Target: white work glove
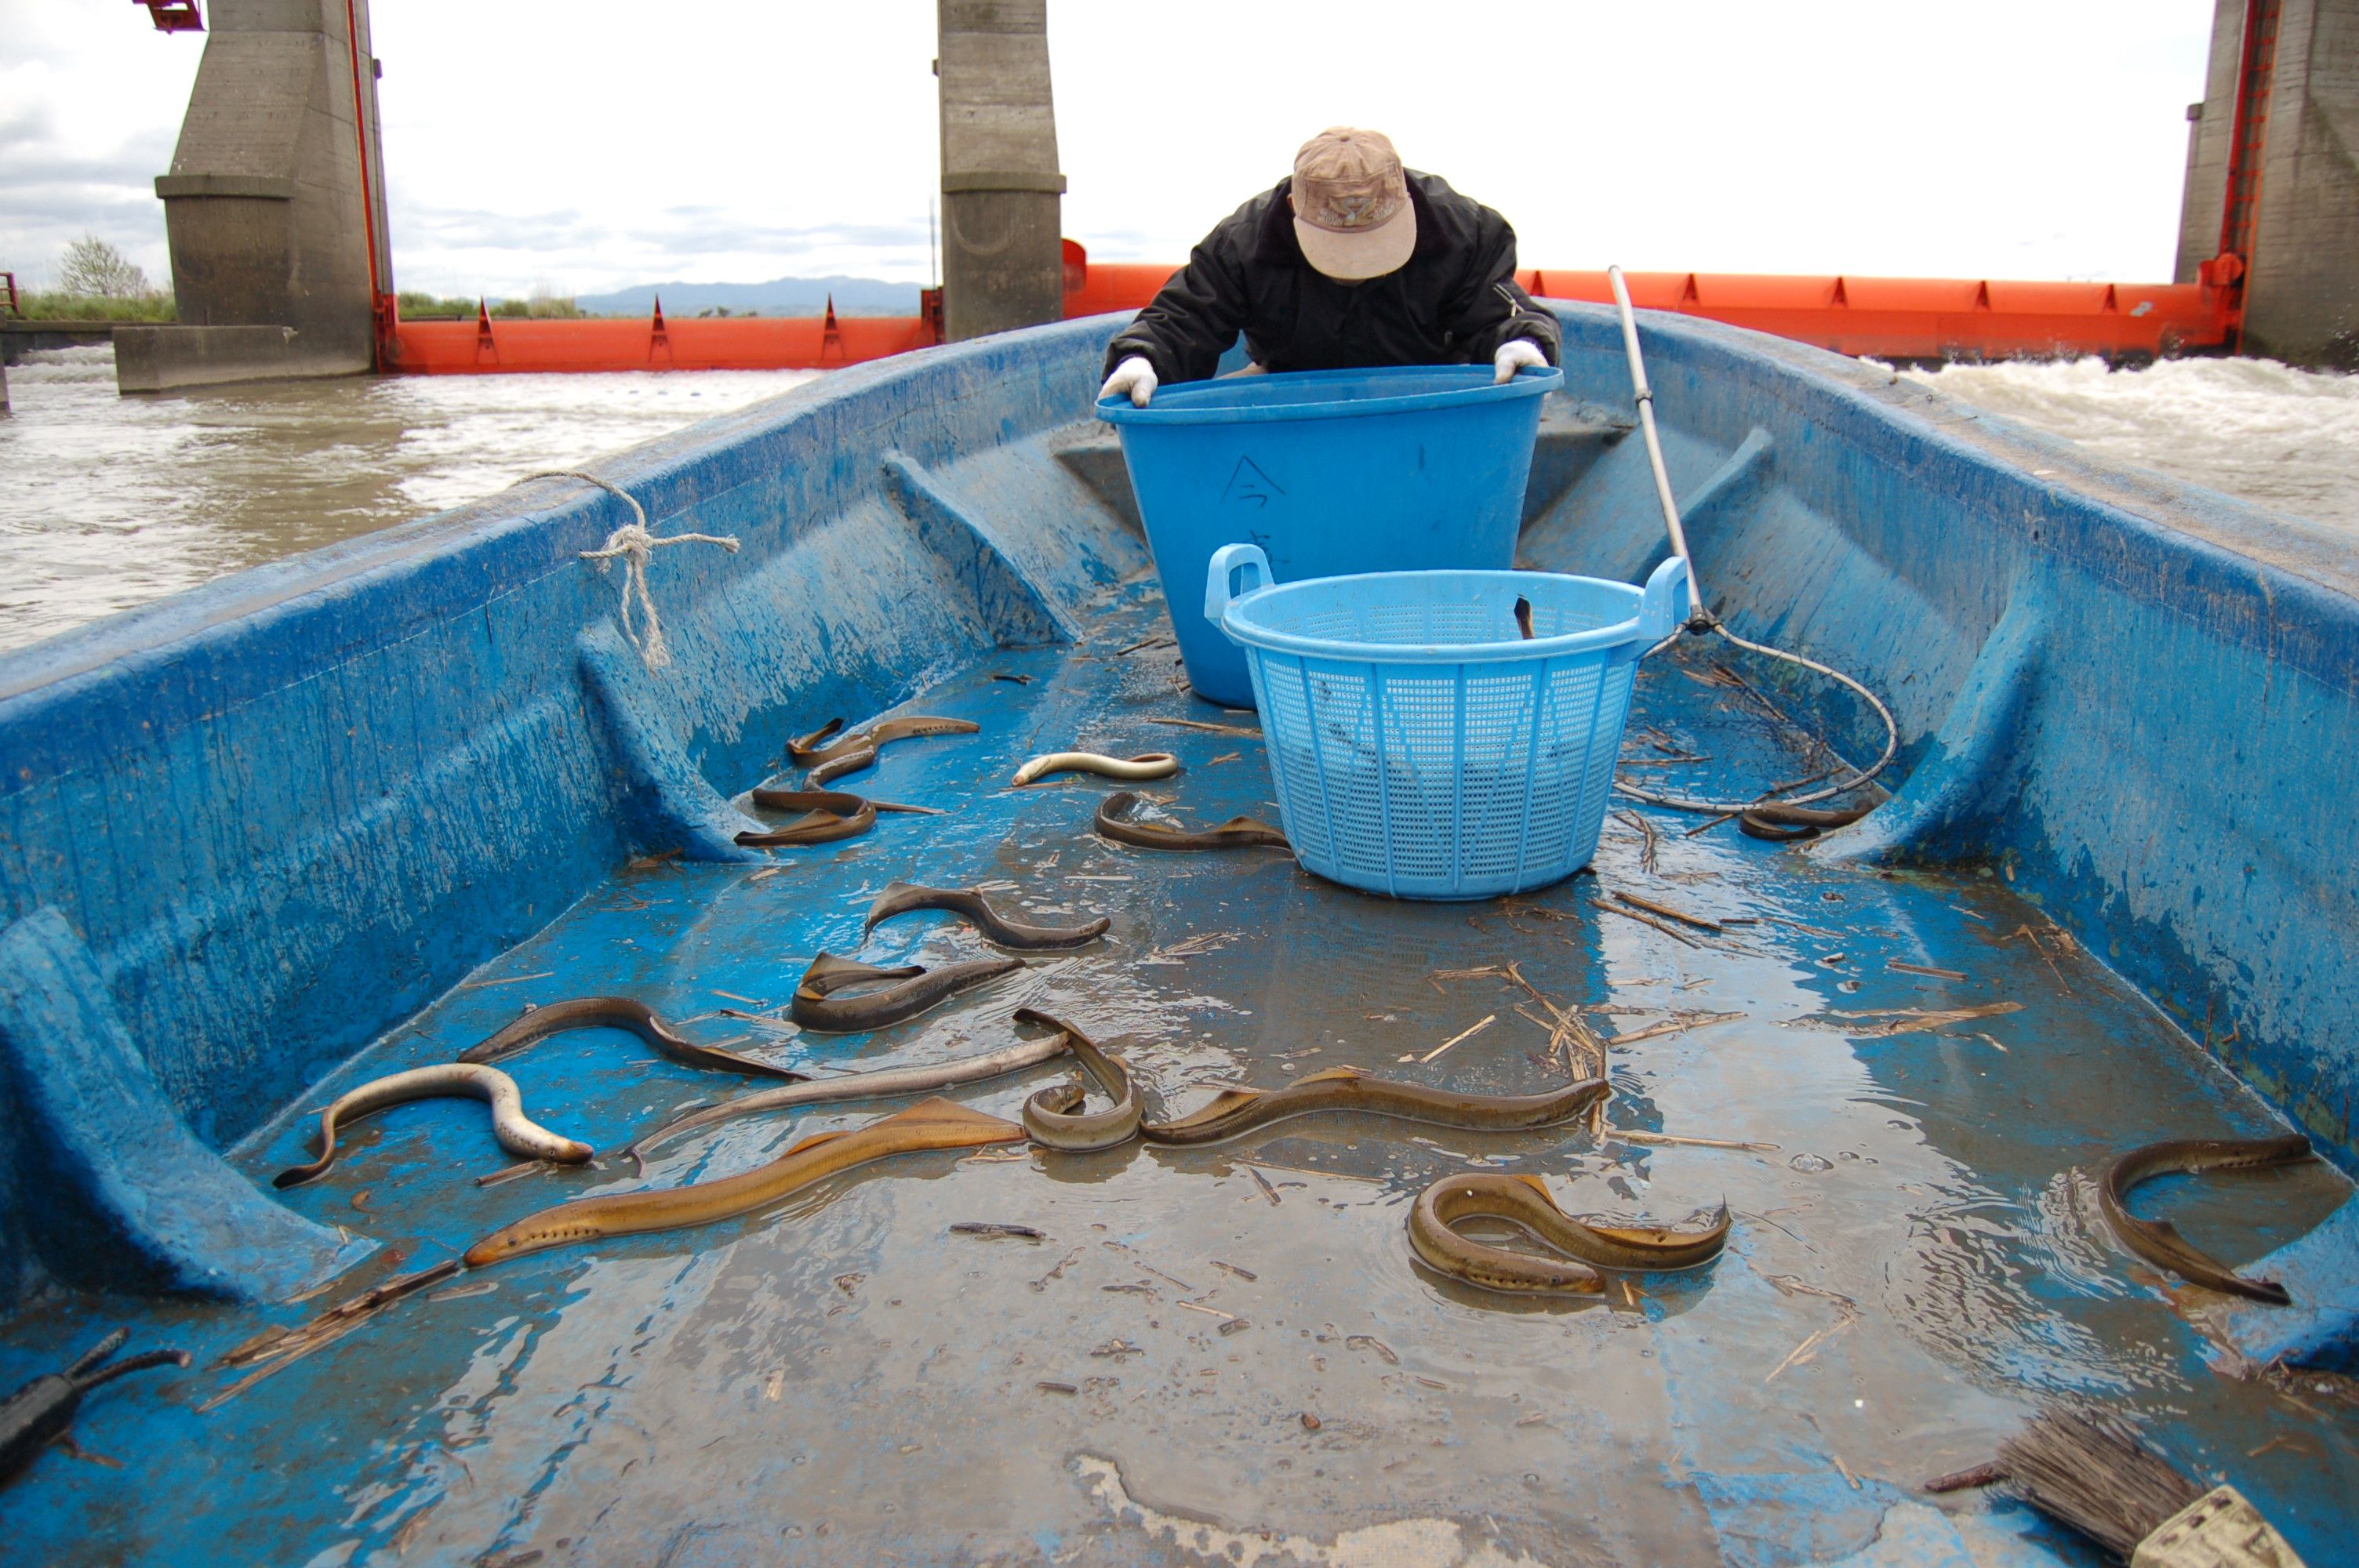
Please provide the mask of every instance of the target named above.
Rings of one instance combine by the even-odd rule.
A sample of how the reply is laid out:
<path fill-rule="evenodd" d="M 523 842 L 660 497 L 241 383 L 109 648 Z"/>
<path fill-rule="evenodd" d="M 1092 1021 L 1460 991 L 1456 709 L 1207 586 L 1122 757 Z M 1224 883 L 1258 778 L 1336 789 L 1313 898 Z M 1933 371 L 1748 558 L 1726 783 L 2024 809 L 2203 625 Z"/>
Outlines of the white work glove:
<path fill-rule="evenodd" d="M 1495 354 L 1495 384 L 1504 384 L 1513 380 L 1520 368 L 1538 368 L 1546 366 L 1548 362 L 1544 351 L 1532 341 L 1518 338 L 1503 344 Z"/>
<path fill-rule="evenodd" d="M 1148 405 L 1158 384 L 1158 377 L 1151 363 L 1145 357 L 1134 355 L 1122 360 L 1105 381 L 1100 392 L 1100 399 L 1125 394 L 1135 406 L 1143 408 Z"/>

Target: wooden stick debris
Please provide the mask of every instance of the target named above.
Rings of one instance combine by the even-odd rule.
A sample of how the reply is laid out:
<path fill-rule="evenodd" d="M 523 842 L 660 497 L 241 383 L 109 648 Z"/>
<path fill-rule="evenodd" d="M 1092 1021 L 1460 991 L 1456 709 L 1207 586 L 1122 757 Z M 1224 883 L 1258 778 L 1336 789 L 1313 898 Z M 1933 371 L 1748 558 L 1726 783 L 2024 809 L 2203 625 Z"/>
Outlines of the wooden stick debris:
<path fill-rule="evenodd" d="M 1637 896 L 1625 891 L 1615 890 L 1614 897 L 1623 903 L 1702 930 L 1718 933 L 1724 928 L 1720 921 L 1687 913 L 1663 903 Z"/>
<path fill-rule="evenodd" d="M 1961 981 L 1971 979 L 1965 972 L 1937 967 L 1926 966 L 1897 960 L 1888 960 L 1886 966 L 1889 970 L 1909 974 Z"/>
<path fill-rule="evenodd" d="M 1593 907 L 1625 917 L 1651 927 L 1670 936 L 1690 947 L 1700 947 L 1700 944 L 1675 926 L 1638 910 L 1625 908 L 1601 900 L 1593 903 Z"/>
<path fill-rule="evenodd" d="M 1612 1036 L 1605 1043 L 1610 1046 L 1623 1046 L 1719 1022 L 1731 1021 L 1746 1016 L 1740 1011 L 1687 1014 L 1639 1030 Z"/>
<path fill-rule="evenodd" d="M 1616 820 L 1633 827 L 1640 833 L 1643 841 L 1640 855 L 1640 867 L 1643 872 L 1652 876 L 1657 871 L 1656 860 L 1659 836 L 1653 825 L 1643 816 L 1634 811 L 1618 810 L 1613 813 Z"/>
<path fill-rule="evenodd" d="M 1814 1358 L 1818 1346 L 1850 1328 L 1857 1320 L 1856 1311 L 1846 1313 L 1834 1323 L 1818 1330 L 1795 1347 L 1763 1380 L 1765 1386 L 1791 1366 Z"/>
<path fill-rule="evenodd" d="M 501 1185 L 512 1181 L 554 1169 L 553 1162 L 538 1159 L 532 1159 L 510 1165 L 473 1179 L 474 1184 L 481 1188 Z"/>
<path fill-rule="evenodd" d="M 1429 1064 L 1459 1044 L 1481 1033 L 1495 1022 L 1496 1014 L 1489 1014 L 1476 1023 L 1444 1043 L 1419 1059 L 1421 1064 Z"/>
<path fill-rule="evenodd" d="M 2073 994 L 2040 938 L 2027 922 L 2000 940 L 2009 941 L 2021 937 L 2027 940 L 2050 969 L 2060 988 L 2067 995 Z"/>
<path fill-rule="evenodd" d="M 1776 1152 L 1782 1147 L 1777 1143 L 1712 1139 L 1621 1130 L 1614 1130 L 1608 1135 L 1624 1141 L 1646 1145 L 1659 1145 L 1705 1148 L 1744 1152 Z"/>
<path fill-rule="evenodd" d="M 1264 733 L 1258 729 L 1243 727 L 1200 720 L 1174 718 L 1149 718 L 1145 721 L 1157 725 L 1183 728 L 1230 736 L 1260 739 Z"/>
<path fill-rule="evenodd" d="M 1870 1024 L 1843 1024 L 1838 1032 L 1857 1038 L 1880 1038 L 1936 1030 L 1941 1025 L 2021 1011 L 2023 1003 L 2001 1001 L 1950 1010 L 1874 1010 L 1864 1011 L 1832 1011 L 1825 1016 L 1839 1019 L 1885 1019 L 1884 1022 Z"/>

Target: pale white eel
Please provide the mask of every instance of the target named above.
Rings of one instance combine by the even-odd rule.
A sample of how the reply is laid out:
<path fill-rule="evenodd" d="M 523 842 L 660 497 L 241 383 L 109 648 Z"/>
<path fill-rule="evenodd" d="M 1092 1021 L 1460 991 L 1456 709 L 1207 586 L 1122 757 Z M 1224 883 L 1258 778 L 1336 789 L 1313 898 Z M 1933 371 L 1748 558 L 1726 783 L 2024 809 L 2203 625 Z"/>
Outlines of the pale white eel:
<path fill-rule="evenodd" d="M 1085 772 L 1124 781 L 1143 781 L 1167 777 L 1180 771 L 1177 756 L 1168 752 L 1148 752 L 1125 760 L 1092 752 L 1065 752 L 1036 756 L 1021 766 L 1014 775 L 1014 784 L 1023 786 L 1059 772 Z"/>

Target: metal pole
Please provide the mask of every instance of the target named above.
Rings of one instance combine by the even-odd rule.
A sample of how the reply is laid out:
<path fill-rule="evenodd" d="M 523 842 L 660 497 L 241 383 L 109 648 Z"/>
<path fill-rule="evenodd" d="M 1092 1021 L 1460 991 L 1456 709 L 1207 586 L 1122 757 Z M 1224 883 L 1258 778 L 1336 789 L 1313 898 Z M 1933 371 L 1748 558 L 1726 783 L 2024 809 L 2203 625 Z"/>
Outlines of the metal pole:
<path fill-rule="evenodd" d="M 1687 564 L 1687 577 L 1691 606 L 1690 630 L 1712 622 L 1689 551 L 1670 480 L 1666 468 L 1652 406 L 1652 395 L 1643 362 L 1633 308 L 1620 266 L 1608 267 L 1609 281 L 1620 313 L 1621 326 L 1634 388 L 1634 395 L 1672 552 Z"/>

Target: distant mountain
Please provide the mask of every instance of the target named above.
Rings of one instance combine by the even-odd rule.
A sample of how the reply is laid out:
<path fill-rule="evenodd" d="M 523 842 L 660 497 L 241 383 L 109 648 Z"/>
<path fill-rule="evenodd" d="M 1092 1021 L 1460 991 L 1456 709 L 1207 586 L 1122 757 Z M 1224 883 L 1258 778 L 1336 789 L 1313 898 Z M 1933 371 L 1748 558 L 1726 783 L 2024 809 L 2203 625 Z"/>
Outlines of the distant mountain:
<path fill-rule="evenodd" d="M 821 316 L 832 293 L 839 316 L 915 316 L 919 310 L 919 285 L 836 276 L 812 278 L 781 278 L 756 284 L 702 284 L 674 282 L 633 287 L 607 294 L 576 296 L 575 304 L 582 310 L 608 316 L 648 316 L 658 295 L 668 317 L 691 318 L 709 308 L 724 308 L 734 315 L 753 311 L 765 316 Z"/>

